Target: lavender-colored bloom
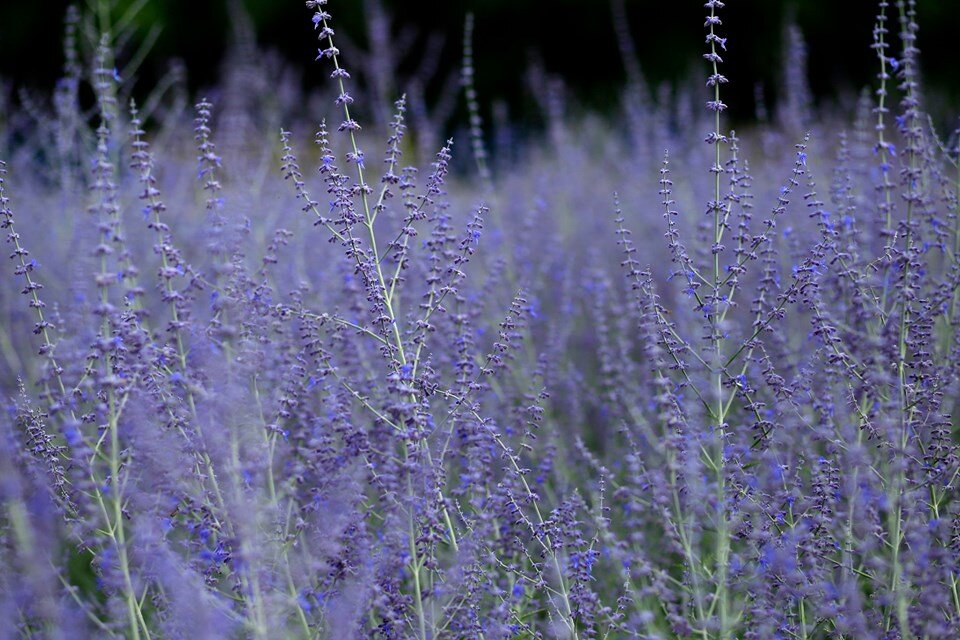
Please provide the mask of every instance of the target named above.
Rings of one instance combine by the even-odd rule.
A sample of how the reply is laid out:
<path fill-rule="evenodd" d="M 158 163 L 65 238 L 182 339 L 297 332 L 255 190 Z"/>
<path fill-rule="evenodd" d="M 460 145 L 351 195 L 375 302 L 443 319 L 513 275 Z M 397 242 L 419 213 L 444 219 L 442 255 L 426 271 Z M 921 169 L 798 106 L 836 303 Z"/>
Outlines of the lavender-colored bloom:
<path fill-rule="evenodd" d="M 337 3 L 306 1 L 325 86 L 314 100 L 245 34 L 237 5 L 237 52 L 186 123 L 187 92 L 172 75 L 168 89 L 122 111 L 132 87 L 122 48 L 129 34 L 98 36 L 90 71 L 82 72 L 77 30 L 96 24 L 71 9 L 65 35 L 66 66 L 48 112 L 26 92 L 0 130 L 11 157 L 0 165 L 0 220 L 12 265 L 0 297 L 0 378 L 7 392 L 0 425 L 0 608 L 11 637 L 436 638 L 953 638 L 960 632 L 956 412 L 960 373 L 960 216 L 955 139 L 939 142 L 925 110 L 915 2 L 881 0 L 873 33 L 878 75 L 848 123 L 841 109 L 820 110 L 809 97 L 802 33 L 792 27 L 775 117 L 737 132 L 727 130 L 725 57 L 737 50 L 724 31 L 725 2 L 704 2 L 704 78 L 687 86 L 646 87 L 621 2 L 612 5 L 629 84 L 617 113 L 606 120 L 580 115 L 562 81 L 536 66 L 528 73 L 546 127 L 542 141 L 516 134 L 515 109 L 495 108 L 494 146 L 486 148 L 472 18 L 464 24 L 465 147 L 440 125 L 456 106 L 457 78 L 443 86 L 416 48 L 438 52 L 443 39 L 397 33 L 381 1 L 364 0 L 368 37 L 353 41 L 333 22 Z"/>

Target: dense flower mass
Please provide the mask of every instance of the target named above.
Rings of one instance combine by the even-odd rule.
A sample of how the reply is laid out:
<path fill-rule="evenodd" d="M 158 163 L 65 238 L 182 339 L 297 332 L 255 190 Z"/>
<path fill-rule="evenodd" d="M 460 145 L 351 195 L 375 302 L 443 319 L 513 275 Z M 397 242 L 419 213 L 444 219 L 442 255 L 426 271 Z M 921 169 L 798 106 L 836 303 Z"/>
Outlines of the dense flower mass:
<path fill-rule="evenodd" d="M 816 110 L 806 83 L 806 49 L 799 29 L 788 29 L 787 61 L 776 111 L 758 102 L 758 122 L 737 134 L 726 123 L 724 1 L 705 2 L 703 80 L 651 94 L 634 59 L 629 29 L 616 25 L 629 81 L 615 118 L 569 117 L 562 81 L 531 70 L 547 135 L 519 146 L 515 129 L 498 109 L 485 131 L 468 17 L 460 82 L 468 120 L 453 140 L 444 135 L 452 105 L 425 99 L 425 77 L 399 79 L 387 15 L 370 1 L 369 51 L 340 44 L 327 0 L 310 0 L 306 15 L 319 42 L 316 65 L 329 78 L 317 101 L 241 28 L 221 83 L 189 108 L 180 67 L 147 95 L 134 85 L 131 20 L 67 12 L 63 77 L 48 100 L 26 92 L 0 123 L 0 223 L 11 261 L 0 291 L 0 383 L 7 398 L 0 428 L 0 625 L 10 638 L 651 639 L 960 638 L 960 463 L 956 412 L 960 380 L 960 141 L 939 131 L 925 110 L 915 1 L 879 1 L 873 36 L 879 76 L 848 109 Z M 305 121 L 305 103 L 325 114 Z"/>

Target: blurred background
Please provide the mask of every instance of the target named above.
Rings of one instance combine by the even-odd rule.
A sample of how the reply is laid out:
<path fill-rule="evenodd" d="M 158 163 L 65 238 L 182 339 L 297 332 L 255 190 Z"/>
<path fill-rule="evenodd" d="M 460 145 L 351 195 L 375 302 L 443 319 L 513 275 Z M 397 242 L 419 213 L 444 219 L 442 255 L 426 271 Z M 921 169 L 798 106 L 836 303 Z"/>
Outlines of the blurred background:
<path fill-rule="evenodd" d="M 524 118 L 537 86 L 530 73 L 563 78 L 564 90 L 580 108 L 601 112 L 614 109 L 628 72 L 620 52 L 628 32 L 641 73 L 651 87 L 680 84 L 705 75 L 702 0 L 658 1 L 646 0 L 332 0 L 330 7 L 348 68 L 365 52 L 374 30 L 388 31 L 398 77 L 426 77 L 425 100 L 437 103 L 455 87 L 463 49 L 464 15 L 475 13 L 476 84 L 483 104 L 498 102 L 516 121 Z M 775 107 L 787 44 L 787 25 L 795 22 L 808 45 L 809 79 L 814 100 L 822 106 L 846 101 L 874 79 L 877 63 L 870 48 L 876 0 L 731 0 L 724 12 L 723 33 L 730 39 L 724 72 L 731 82 L 725 92 L 735 121 L 754 118 L 759 94 L 769 108 Z M 310 64 L 317 52 L 308 13 L 301 0 L 117 0 L 114 21 L 134 7 L 137 38 L 153 44 L 137 75 L 141 86 L 151 87 L 175 58 L 183 61 L 188 85 L 194 92 L 217 82 L 224 56 L 239 33 L 251 33 L 261 50 L 271 51 L 301 70 L 299 81 L 307 88 L 325 80 L 327 74 Z M 15 86 L 49 90 L 61 72 L 63 23 L 68 1 L 3 0 L 0 4 L 0 77 Z M 922 68 L 927 85 L 945 105 L 960 97 L 953 52 L 960 15 L 960 2 L 953 0 L 918 0 Z M 396 87 L 380 87 L 385 93 L 398 93 Z M 617 38 L 617 24 L 626 29 Z"/>

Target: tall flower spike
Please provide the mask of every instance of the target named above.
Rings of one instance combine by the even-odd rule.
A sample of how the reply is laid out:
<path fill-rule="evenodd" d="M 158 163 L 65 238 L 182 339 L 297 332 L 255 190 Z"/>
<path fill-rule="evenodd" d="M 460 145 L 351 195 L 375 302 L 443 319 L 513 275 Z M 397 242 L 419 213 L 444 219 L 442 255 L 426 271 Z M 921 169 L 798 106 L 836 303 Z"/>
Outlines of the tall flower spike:
<path fill-rule="evenodd" d="M 802 131 L 809 127 L 812 115 L 810 110 L 812 102 L 808 80 L 807 47 L 800 29 L 796 24 L 789 24 L 786 30 L 786 49 L 784 59 L 783 75 L 785 82 L 783 106 L 780 112 L 781 122 L 795 132 Z"/>
<path fill-rule="evenodd" d="M 677 203 L 672 197 L 673 182 L 670 180 L 669 153 L 665 150 L 661 167 L 659 171 L 660 177 L 659 182 L 660 188 L 659 192 L 664 210 L 663 215 L 667 225 L 667 230 L 664 235 L 667 239 L 672 261 L 676 268 L 671 272 L 670 277 L 680 276 L 687 282 L 683 292 L 692 297 L 697 295 L 697 290 L 701 285 L 703 278 L 698 272 L 681 239 L 676 219 L 679 213 L 676 209 Z M 630 244 L 626 243 L 625 248 L 629 254 Z"/>
<path fill-rule="evenodd" d="M 901 31 L 900 35 L 903 49 L 902 62 L 899 66 L 898 73 L 900 81 L 899 87 L 903 95 L 901 102 L 902 115 L 897 119 L 904 141 L 904 153 L 907 161 L 901 171 L 903 187 L 903 198 L 907 205 L 907 224 L 910 224 L 910 215 L 922 202 L 922 170 L 919 165 L 924 145 L 924 134 L 920 101 L 919 64 L 919 50 L 916 45 L 918 27 L 915 18 L 915 2 L 911 0 L 909 3 L 899 0 L 898 5 L 900 13 Z"/>
<path fill-rule="evenodd" d="M 144 203 L 143 214 L 148 221 L 147 225 L 155 234 L 154 252 L 160 256 L 161 264 L 157 272 L 163 299 L 170 307 L 171 317 L 166 330 L 175 338 L 182 368 L 186 363 L 183 333 L 188 325 L 193 292 L 198 286 L 198 280 L 189 264 L 185 264 L 180 252 L 174 245 L 169 225 L 163 220 L 163 214 L 166 210 L 154 173 L 154 162 L 149 143 L 143 138 L 145 134 L 136 105 L 131 102 L 131 169 L 137 172 L 140 185 L 139 199 Z M 191 278 L 184 291 L 178 290 L 175 284 L 177 278 Z"/>
<path fill-rule="evenodd" d="M 715 146 L 714 162 L 710 170 L 714 180 L 714 192 L 712 200 L 707 205 L 707 216 L 712 215 L 714 224 L 713 244 L 712 249 L 714 268 L 714 287 L 719 287 L 721 242 L 724 223 L 724 207 L 720 192 L 721 176 L 723 170 L 720 145 L 727 142 L 727 138 L 721 131 L 721 114 L 728 107 L 720 99 L 720 85 L 726 83 L 727 79 L 719 73 L 719 64 L 723 61 L 718 51 L 726 49 L 726 39 L 717 35 L 716 28 L 722 24 L 716 12 L 724 7 L 724 3 L 719 0 L 710 0 L 704 6 L 710 10 L 704 25 L 708 30 L 706 41 L 710 49 L 703 57 L 711 64 L 711 72 L 706 83 L 712 90 L 712 99 L 706 102 L 706 108 L 714 114 L 714 128 L 705 138 L 707 144 Z"/>
<path fill-rule="evenodd" d="M 195 133 L 198 155 L 198 179 L 204 180 L 203 189 L 209 192 L 206 204 L 207 209 L 212 211 L 219 210 L 222 206 L 222 202 L 219 197 L 222 187 L 217 177 L 217 171 L 221 166 L 222 160 L 216 153 L 216 147 L 212 139 L 212 131 L 210 126 L 213 106 L 205 97 L 196 106 Z"/>
<path fill-rule="evenodd" d="M 727 107 L 720 99 L 720 85 L 727 82 L 726 78 L 719 73 L 719 64 L 723 61 L 718 51 L 726 49 L 726 39 L 718 36 L 716 30 L 722 23 L 716 12 L 724 7 L 724 3 L 719 0 L 710 0 L 704 6 L 710 10 L 704 25 L 707 30 L 706 42 L 709 46 L 709 52 L 702 56 L 710 63 L 711 72 L 707 80 L 707 86 L 712 89 L 712 99 L 706 102 L 707 109 L 713 113 L 713 130 L 706 135 L 705 142 L 714 146 L 715 153 L 710 171 L 712 175 L 713 197 L 707 204 L 706 215 L 713 218 L 713 233 L 710 251 L 712 258 L 712 291 L 703 301 L 707 303 L 703 308 L 705 317 L 709 320 L 714 347 L 718 355 L 721 349 L 720 331 L 720 321 L 726 314 L 728 302 L 721 294 L 721 254 L 724 249 L 722 241 L 729 211 L 721 196 L 721 178 L 724 171 L 721 154 L 721 144 L 727 143 L 727 137 L 721 133 L 721 114 Z"/>
<path fill-rule="evenodd" d="M 110 128 L 118 119 L 116 94 L 117 90 L 116 72 L 107 69 L 108 62 L 112 56 L 108 39 L 104 36 L 98 49 L 94 88 L 99 107 L 100 125 L 97 130 L 97 143 L 92 190 L 96 195 L 97 200 L 92 211 L 100 215 L 100 223 L 108 228 L 102 228 L 102 244 L 110 244 L 116 256 L 116 278 L 122 284 L 125 303 L 133 309 L 137 317 L 142 319 L 147 313 L 143 305 L 144 291 L 138 282 L 139 271 L 133 263 L 133 256 L 127 245 L 124 232 L 119 194 L 117 164 L 119 160 L 115 147 L 114 131 Z M 102 288 L 106 283 L 99 283 Z"/>
<path fill-rule="evenodd" d="M 887 0 L 880 0 L 878 5 L 879 11 L 873 33 L 874 42 L 872 46 L 876 53 L 880 68 L 877 76 L 880 82 L 876 91 L 877 103 L 874 109 L 877 119 L 875 127 L 877 138 L 875 150 L 880 162 L 881 182 L 877 187 L 880 197 L 880 202 L 877 209 L 879 218 L 878 222 L 888 243 L 894 234 L 893 227 L 893 184 L 890 179 L 890 170 L 892 158 L 896 156 L 895 146 L 886 139 L 886 116 L 889 111 L 887 104 L 888 90 L 887 82 L 891 77 L 888 71 L 888 67 L 898 68 L 899 62 L 886 54 L 890 44 L 886 40 L 888 32 L 886 12 L 889 6 Z"/>
<path fill-rule="evenodd" d="M 389 126 L 390 134 L 388 140 L 384 163 L 387 168 L 381 179 L 381 186 L 380 193 L 374 208 L 374 219 L 386 209 L 386 202 L 396 194 L 391 190 L 392 186 L 396 185 L 400 182 L 400 178 L 397 174 L 399 163 L 402 156 L 401 146 L 406 129 L 405 121 L 406 105 L 406 96 L 404 95 L 395 102 L 395 114 Z"/>
<path fill-rule="evenodd" d="M 113 121 L 117 115 L 116 84 L 118 79 L 116 70 L 111 66 L 112 53 L 110 47 L 110 40 L 108 34 L 103 34 L 98 46 L 93 73 L 93 86 L 97 99 L 101 117 L 107 122 Z"/>
<path fill-rule="evenodd" d="M 198 168 L 197 179 L 203 183 L 203 189 L 206 194 L 205 207 L 208 213 L 209 233 L 208 249 L 214 258 L 215 282 L 219 282 L 220 277 L 230 270 L 230 259 L 225 235 L 226 219 L 223 212 L 224 202 L 222 195 L 223 188 L 218 173 L 222 165 L 222 159 L 216 152 L 216 146 L 213 141 L 211 125 L 213 104 L 204 97 L 195 107 L 196 112 L 195 123 L 195 137 L 197 151 Z"/>
<path fill-rule="evenodd" d="M 16 231 L 14 214 L 9 205 L 10 201 L 5 190 L 6 163 L 0 160 L 0 230 L 6 231 L 6 242 L 14 247 L 10 257 L 16 263 L 14 274 L 24 279 L 24 287 L 20 292 L 29 298 L 29 307 L 35 310 L 37 318 L 33 331 L 42 341 L 38 354 L 48 359 L 51 375 L 59 393 L 60 400 L 56 401 L 51 397 L 51 410 L 54 411 L 60 407 L 60 402 L 65 402 L 67 394 L 65 385 L 62 379 L 63 370 L 55 356 L 55 344 L 51 338 L 56 328 L 47 318 L 44 312 L 46 306 L 38 292 L 44 287 L 33 279 L 33 274 L 37 267 L 37 261 L 30 258 L 29 251 L 24 248 L 20 242 L 20 234 Z"/>
<path fill-rule="evenodd" d="M 100 122 L 96 132 L 97 141 L 91 181 L 89 189 L 93 195 L 93 203 L 88 210 L 96 219 L 99 243 L 92 252 L 100 267 L 96 280 L 100 301 L 96 312 L 104 321 L 102 338 L 108 333 L 106 321 L 115 311 L 110 293 L 114 284 L 125 281 L 126 274 L 114 268 L 118 265 L 111 264 L 111 257 L 118 251 L 125 252 L 120 222 L 120 208 L 116 178 L 116 169 L 112 159 L 112 133 L 109 125 L 115 120 L 115 101 L 112 77 L 105 67 L 109 53 L 108 41 L 106 37 L 101 40 L 96 62 L 94 88 L 98 103 Z"/>
<path fill-rule="evenodd" d="M 487 191 L 492 191 L 492 178 L 487 161 L 487 155 L 483 140 L 482 120 L 474 81 L 475 73 L 473 50 L 473 34 L 475 22 L 473 13 L 468 13 L 465 19 L 463 48 L 464 54 L 461 81 L 464 88 L 470 121 L 470 131 L 473 155 L 482 181 Z"/>

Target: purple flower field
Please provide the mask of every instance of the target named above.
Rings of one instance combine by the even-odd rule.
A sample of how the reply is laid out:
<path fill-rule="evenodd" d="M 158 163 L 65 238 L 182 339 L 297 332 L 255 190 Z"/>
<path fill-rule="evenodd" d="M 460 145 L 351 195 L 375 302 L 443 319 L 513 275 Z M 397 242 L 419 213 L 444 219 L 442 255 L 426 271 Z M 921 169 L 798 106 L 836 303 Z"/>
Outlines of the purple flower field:
<path fill-rule="evenodd" d="M 818 108 L 808 90 L 804 36 L 792 27 L 776 105 L 734 133 L 725 101 L 725 2 L 705 1 L 700 75 L 676 89 L 649 87 L 635 59 L 622 1 L 611 3 L 628 79 L 611 116 L 576 110 L 562 80 L 533 66 L 529 74 L 545 129 L 533 135 L 488 108 L 474 81 L 472 17 L 463 25 L 462 68 L 448 96 L 428 100 L 422 82 L 392 76 L 390 30 L 373 19 L 368 52 L 337 34 L 337 1 L 309 0 L 302 16 L 318 40 L 309 73 L 324 77 L 320 91 L 306 91 L 286 64 L 240 30 L 217 85 L 191 96 L 176 64 L 151 92 L 134 85 L 141 54 L 126 17 L 72 7 L 66 15 L 62 79 L 45 94 L 0 90 L 0 224 L 8 253 L 0 298 L 0 638 L 483 639 L 960 639 L 960 422 L 960 136 L 939 126 L 922 79 L 915 0 L 878 0 L 873 33 L 876 78 L 845 105 Z M 457 103 L 465 110 L 459 130 L 447 128 Z"/>

